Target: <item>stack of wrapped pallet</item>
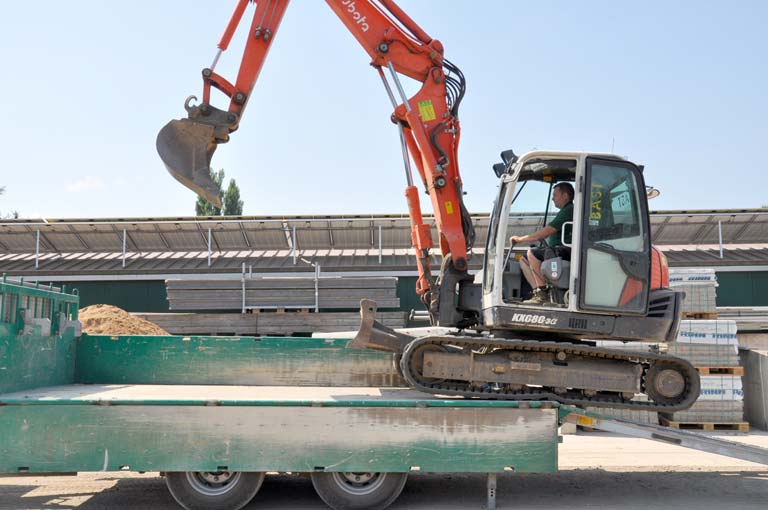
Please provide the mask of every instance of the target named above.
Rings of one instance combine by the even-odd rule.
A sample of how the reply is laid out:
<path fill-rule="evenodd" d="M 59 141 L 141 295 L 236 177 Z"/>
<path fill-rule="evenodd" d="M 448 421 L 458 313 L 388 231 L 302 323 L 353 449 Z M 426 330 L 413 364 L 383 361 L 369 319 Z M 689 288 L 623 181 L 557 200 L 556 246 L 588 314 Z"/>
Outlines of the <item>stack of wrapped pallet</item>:
<path fill-rule="evenodd" d="M 683 320 L 677 341 L 669 346 L 668 353 L 675 356 L 686 359 L 699 369 L 701 377 L 701 392 L 699 398 L 689 410 L 660 415 L 661 423 L 677 428 L 691 428 L 709 431 L 720 430 L 748 431 L 748 426 L 743 420 L 744 411 L 742 382 L 743 368 L 739 366 L 738 344 L 735 320 Z"/>
<path fill-rule="evenodd" d="M 699 371 L 701 378 L 701 391 L 698 400 L 686 411 L 660 414 L 644 411 L 610 410 L 593 409 L 601 413 L 643 423 L 660 423 L 677 428 L 688 428 L 706 430 L 727 430 L 748 431 L 748 424 L 743 421 L 744 412 L 742 382 L 743 368 L 739 366 L 739 359 L 736 322 L 732 320 L 717 320 L 715 299 L 717 283 L 715 271 L 710 268 L 670 269 L 670 287 L 686 293 L 682 308 L 683 316 L 692 320 L 683 320 L 676 341 L 664 346 L 646 343 L 599 341 L 597 345 L 610 348 L 643 352 L 659 352 L 665 350 L 668 354 L 690 361 Z"/>
<path fill-rule="evenodd" d="M 739 360 L 736 322 L 732 320 L 717 320 L 716 309 L 716 293 L 717 281 L 714 268 L 695 268 L 691 269 L 670 269 L 670 287 L 687 293 L 683 303 L 683 317 L 707 319 L 682 321 L 677 341 L 669 346 L 668 353 L 687 360 L 697 367 L 701 376 L 701 395 L 690 409 L 681 412 L 661 414 L 660 423 L 678 428 L 690 428 L 706 430 L 730 430 L 747 431 L 748 425 L 742 421 L 744 415 L 742 381 L 743 368 L 739 366 Z"/>
<path fill-rule="evenodd" d="M 745 431 L 748 426 L 743 420 L 743 396 L 741 376 L 744 370 L 739 365 L 738 346 L 735 320 L 683 320 L 676 341 L 665 346 L 650 343 L 634 342 L 597 341 L 597 346 L 640 352 L 657 352 L 665 350 L 668 354 L 689 360 L 699 370 L 701 377 L 701 390 L 699 398 L 689 410 L 661 415 L 655 412 L 636 410 L 587 408 L 603 414 L 642 423 L 660 423 L 677 428 L 689 428 L 707 430 L 732 430 Z M 635 400 L 645 400 L 643 396 L 638 395 Z"/>
<path fill-rule="evenodd" d="M 689 318 L 712 319 L 716 318 L 716 294 L 717 282 L 715 270 L 711 268 L 700 268 L 684 269 L 670 268 L 669 272 L 670 282 L 670 287 L 676 290 L 685 292 L 686 296 L 682 305 L 683 316 Z"/>
<path fill-rule="evenodd" d="M 604 415 L 639 423 L 654 424 L 659 424 L 659 416 L 657 412 L 638 409 L 624 409 L 608 408 L 586 407 L 586 410 L 596 412 Z M 647 343 L 643 342 L 631 342 L 605 341 L 601 340 L 595 342 L 597 346 L 613 349 L 637 352 L 658 352 L 658 344 Z M 638 393 L 633 400 L 638 401 L 648 401 L 647 396 Z"/>

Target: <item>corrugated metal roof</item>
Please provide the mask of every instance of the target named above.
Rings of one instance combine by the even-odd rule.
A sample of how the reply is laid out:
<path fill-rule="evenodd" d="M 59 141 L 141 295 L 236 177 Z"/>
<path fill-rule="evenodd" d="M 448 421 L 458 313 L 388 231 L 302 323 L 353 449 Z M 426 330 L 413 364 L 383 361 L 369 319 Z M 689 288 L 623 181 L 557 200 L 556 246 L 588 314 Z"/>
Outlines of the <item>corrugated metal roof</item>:
<path fill-rule="evenodd" d="M 213 252 L 209 268 L 207 251 L 134 253 L 127 254 L 125 269 L 123 266 L 122 253 L 56 254 L 50 253 L 40 256 L 36 270 L 34 254 L 16 254 L 11 257 L 0 257 L 0 270 L 11 275 L 23 275 L 99 274 L 237 273 L 241 271 L 243 263 L 257 273 L 282 272 L 305 272 L 313 269 L 298 257 L 295 264 L 291 250 L 260 250 L 248 251 L 234 251 Z M 416 263 L 410 249 L 382 250 L 380 263 L 378 249 L 357 249 L 327 250 L 303 250 L 300 257 L 321 264 L 322 271 L 405 271 L 414 270 Z M 768 264 L 768 243 L 760 248 L 723 249 L 723 259 L 718 249 L 685 248 L 665 249 L 664 252 L 672 266 L 748 266 Z M 470 262 L 470 267 L 473 271 L 481 268 L 482 250 L 475 250 L 475 255 Z M 439 257 L 432 256 L 432 266 L 437 269 L 440 262 Z"/>
<path fill-rule="evenodd" d="M 298 259 L 295 264 L 290 250 L 260 250 L 256 251 L 234 251 L 214 252 L 211 257 L 211 267 L 208 266 L 208 252 L 157 252 L 144 255 L 133 253 L 127 255 L 124 269 L 122 253 L 93 253 L 86 256 L 71 254 L 45 254 L 38 259 L 38 269 L 35 269 L 35 256 L 31 254 L 20 255 L 12 259 L 0 260 L 1 271 L 12 275 L 33 274 L 40 276 L 66 274 L 153 274 L 210 272 L 215 273 L 227 273 L 240 272 L 243 264 L 255 272 L 306 272 L 312 270 L 309 264 Z M 378 249 L 345 249 L 341 250 L 306 250 L 301 253 L 301 257 L 321 265 L 322 271 L 359 271 L 363 270 L 394 271 L 411 270 L 416 267 L 415 258 L 408 249 L 387 250 L 382 252 L 380 264 Z M 480 269 L 481 257 L 475 257 L 470 265 L 474 269 Z M 432 263 L 436 268 L 439 263 L 439 258 L 432 256 Z"/>
<path fill-rule="evenodd" d="M 719 248 L 705 249 L 695 249 L 695 248 L 675 250 L 662 249 L 667 257 L 670 265 L 677 266 L 706 266 L 710 267 L 727 266 L 743 266 L 768 265 L 768 243 L 759 248 L 736 248 L 724 247 L 723 252 L 723 256 L 721 259 Z"/>
<path fill-rule="evenodd" d="M 410 270 L 416 266 L 411 251 L 410 219 L 404 215 L 359 216 L 289 217 L 154 218 L 62 220 L 11 220 L 0 224 L 0 271 L 12 274 L 115 273 L 224 272 L 239 271 L 243 263 L 254 267 L 255 272 L 307 270 L 294 262 L 294 253 L 318 262 L 326 270 Z M 768 210 L 667 211 L 651 213 L 653 242 L 664 248 L 672 265 L 768 265 Z M 542 215 L 524 214 L 512 218 L 508 231 L 523 235 L 542 227 Z M 476 232 L 475 253 L 481 253 L 488 233 L 489 214 L 473 215 Z M 721 230 L 724 246 L 724 257 L 720 258 L 719 242 Z M 209 232 L 212 264 L 208 266 Z M 126 267 L 123 269 L 123 242 L 126 250 Z M 481 257 L 475 257 L 471 267 L 477 268 Z M 439 243 L 433 228 L 434 245 Z"/>
<path fill-rule="evenodd" d="M 35 253 L 39 237 L 39 252 L 65 253 L 84 250 L 90 252 L 122 251 L 124 240 L 127 250 L 141 252 L 207 250 L 209 233 L 212 250 L 293 249 L 294 238 L 299 249 L 347 248 L 354 249 L 375 247 L 410 248 L 410 221 L 407 217 L 389 218 L 339 218 L 328 219 L 303 218 L 289 220 L 229 218 L 218 221 L 202 221 L 191 218 L 175 220 L 127 220 L 108 223 L 94 222 L 47 222 L 17 221 L 0 224 L 0 251 L 7 253 Z M 484 234 L 487 230 L 488 218 L 475 218 L 480 234 L 479 244 L 485 244 Z"/>

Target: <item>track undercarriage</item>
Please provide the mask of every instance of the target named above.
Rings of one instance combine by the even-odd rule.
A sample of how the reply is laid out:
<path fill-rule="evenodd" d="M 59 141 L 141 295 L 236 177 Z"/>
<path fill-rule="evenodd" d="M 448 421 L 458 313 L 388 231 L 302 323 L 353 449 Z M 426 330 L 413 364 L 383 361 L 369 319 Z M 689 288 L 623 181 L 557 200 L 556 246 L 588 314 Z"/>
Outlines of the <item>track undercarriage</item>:
<path fill-rule="evenodd" d="M 420 391 L 440 395 L 487 399 L 522 400 L 550 400 L 570 405 L 635 409 L 651 411 L 673 412 L 689 408 L 699 396 L 699 374 L 688 361 L 663 354 L 635 352 L 608 349 L 577 342 L 498 338 L 486 335 L 448 335 L 413 337 L 399 333 L 376 322 L 371 313 L 364 313 L 360 331 L 349 347 L 392 351 L 396 354 L 399 370 L 410 385 Z M 647 401 L 636 397 L 640 394 L 647 395 Z"/>

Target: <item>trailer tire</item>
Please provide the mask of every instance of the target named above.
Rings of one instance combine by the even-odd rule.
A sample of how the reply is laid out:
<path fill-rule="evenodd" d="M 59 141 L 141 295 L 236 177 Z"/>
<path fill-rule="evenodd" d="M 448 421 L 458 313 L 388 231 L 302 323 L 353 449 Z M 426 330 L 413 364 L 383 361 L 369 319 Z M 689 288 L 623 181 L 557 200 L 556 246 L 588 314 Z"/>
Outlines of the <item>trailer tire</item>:
<path fill-rule="evenodd" d="M 323 501 L 334 510 L 383 510 L 392 504 L 402 492 L 407 479 L 407 473 L 364 473 L 338 472 L 312 472 L 311 477 L 314 488 Z"/>
<path fill-rule="evenodd" d="M 264 472 L 168 472 L 165 477 L 167 486 L 171 494 L 178 503 L 187 510 L 239 510 L 250 502 L 259 490 L 265 477 Z"/>

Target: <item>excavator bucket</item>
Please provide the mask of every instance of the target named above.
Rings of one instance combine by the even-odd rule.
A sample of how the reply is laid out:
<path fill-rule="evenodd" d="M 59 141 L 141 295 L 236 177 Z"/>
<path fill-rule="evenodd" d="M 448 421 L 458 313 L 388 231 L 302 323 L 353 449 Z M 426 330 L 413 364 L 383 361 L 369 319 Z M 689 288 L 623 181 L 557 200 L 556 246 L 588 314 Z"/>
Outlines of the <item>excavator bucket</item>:
<path fill-rule="evenodd" d="M 156 148 L 169 173 L 177 180 L 206 200 L 217 207 L 221 208 L 220 190 L 211 177 L 210 166 L 211 159 L 217 145 L 216 126 L 188 119 L 171 121 L 162 128 L 158 134 L 156 142 Z"/>

